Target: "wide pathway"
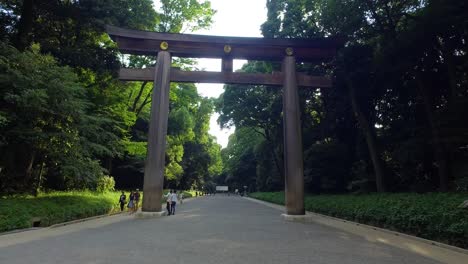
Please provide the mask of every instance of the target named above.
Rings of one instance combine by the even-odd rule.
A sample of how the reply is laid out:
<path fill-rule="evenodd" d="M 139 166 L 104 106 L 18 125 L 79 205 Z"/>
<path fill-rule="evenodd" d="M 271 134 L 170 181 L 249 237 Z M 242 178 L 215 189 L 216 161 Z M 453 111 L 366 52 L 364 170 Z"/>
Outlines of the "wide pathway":
<path fill-rule="evenodd" d="M 276 209 L 238 197 L 219 195 L 194 199 L 178 207 L 176 215 L 155 219 L 137 219 L 127 215 L 113 216 L 65 226 L 35 230 L 0 236 L 0 263 L 94 263 L 128 264 L 133 263 L 169 264 L 176 263 L 205 264 L 254 263 L 258 264 L 291 263 L 337 264 L 358 263 L 412 263 L 425 264 L 442 263 L 399 248 L 367 240 L 363 237 L 321 225 L 286 222 L 279 216 L 281 212 Z"/>

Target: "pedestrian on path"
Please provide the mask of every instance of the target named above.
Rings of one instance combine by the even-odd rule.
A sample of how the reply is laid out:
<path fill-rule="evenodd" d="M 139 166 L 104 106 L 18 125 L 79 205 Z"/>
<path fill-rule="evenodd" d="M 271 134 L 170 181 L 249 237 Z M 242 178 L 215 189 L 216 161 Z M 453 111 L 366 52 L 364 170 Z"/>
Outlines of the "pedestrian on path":
<path fill-rule="evenodd" d="M 174 215 L 175 214 L 175 210 L 177 202 L 177 192 L 174 190 L 173 189 L 171 196 L 171 215 Z"/>
<path fill-rule="evenodd" d="M 124 192 L 125 191 L 122 191 L 120 196 L 119 201 L 121 212 L 123 212 L 125 204 L 126 204 L 126 196 Z"/>
<path fill-rule="evenodd" d="M 139 206 L 140 196 L 139 189 L 136 189 L 136 192 L 134 194 L 134 210 L 132 211 L 136 212 L 137 211 Z"/>
<path fill-rule="evenodd" d="M 129 202 L 127 206 L 128 208 L 128 212 L 131 213 L 133 212 L 134 204 L 134 192 L 132 191 L 129 196 Z"/>
<path fill-rule="evenodd" d="M 179 196 L 178 194 L 178 199 L 181 205 L 182 203 L 183 205 L 183 195 L 184 197 L 183 191 L 180 191 Z"/>
<path fill-rule="evenodd" d="M 170 191 L 165 195 L 166 201 L 166 208 L 169 216 L 170 214 L 171 216 L 171 200 L 172 190 Z"/>

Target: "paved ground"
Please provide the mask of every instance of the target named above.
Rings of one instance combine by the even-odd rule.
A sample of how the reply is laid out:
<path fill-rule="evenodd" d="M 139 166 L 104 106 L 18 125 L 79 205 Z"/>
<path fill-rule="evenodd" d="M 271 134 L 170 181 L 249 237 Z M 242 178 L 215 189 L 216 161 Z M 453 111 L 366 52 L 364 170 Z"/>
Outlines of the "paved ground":
<path fill-rule="evenodd" d="M 238 197 L 217 196 L 205 197 L 192 200 L 179 207 L 176 215 L 157 219 L 138 219 L 125 215 L 114 216 L 56 228 L 48 228 L 0 236 L 0 263 L 96 263 L 128 264 L 133 263 L 171 264 L 176 263 L 205 264 L 254 263 L 258 264 L 291 263 L 337 264 L 358 263 L 411 263 L 424 264 L 443 263 L 406 250 L 370 240 L 360 236 L 322 225 L 285 222 L 280 216 L 279 210 Z"/>

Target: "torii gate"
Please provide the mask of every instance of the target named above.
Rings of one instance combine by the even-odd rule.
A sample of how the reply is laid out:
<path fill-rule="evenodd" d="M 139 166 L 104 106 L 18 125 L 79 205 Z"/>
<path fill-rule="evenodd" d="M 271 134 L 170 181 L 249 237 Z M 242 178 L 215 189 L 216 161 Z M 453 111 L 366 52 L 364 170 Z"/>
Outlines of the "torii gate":
<path fill-rule="evenodd" d="M 110 36 L 117 44 L 122 53 L 142 55 L 157 55 L 156 68 L 138 69 L 121 69 L 119 79 L 129 81 L 154 81 L 151 108 L 151 118 L 149 127 L 147 159 L 145 165 L 142 211 L 156 214 L 162 211 L 162 197 L 165 161 L 165 152 L 169 105 L 169 92 L 170 82 L 215 83 L 271 85 L 283 86 L 283 122 L 286 215 L 305 215 L 302 140 L 298 92 L 298 86 L 317 88 L 331 87 L 332 83 L 329 78 L 321 76 L 310 76 L 296 72 L 296 61 L 303 62 L 319 62 L 332 58 L 343 41 L 331 38 L 313 39 L 281 39 L 228 37 L 163 33 L 125 29 L 111 26 L 107 26 L 107 31 Z M 185 71 L 175 68 L 171 68 L 171 56 L 189 58 L 222 58 L 222 72 Z M 233 72 L 233 59 L 282 61 L 282 72 L 270 74 L 247 73 Z"/>

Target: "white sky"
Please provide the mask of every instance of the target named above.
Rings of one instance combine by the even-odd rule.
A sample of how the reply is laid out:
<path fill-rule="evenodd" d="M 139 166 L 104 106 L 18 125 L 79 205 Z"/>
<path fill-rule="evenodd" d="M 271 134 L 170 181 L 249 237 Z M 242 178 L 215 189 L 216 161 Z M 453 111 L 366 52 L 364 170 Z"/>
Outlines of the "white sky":
<path fill-rule="evenodd" d="M 265 22 L 267 17 L 266 0 L 210 0 L 213 9 L 218 10 L 214 17 L 214 22 L 211 29 L 194 32 L 196 34 L 226 36 L 255 37 L 261 37 L 260 25 Z M 221 130 L 217 122 L 219 116 L 216 112 L 210 119 L 210 129 L 209 133 L 216 136 L 218 142 L 223 148 L 227 146 L 229 136 L 234 132 L 234 128 Z M 197 84 L 199 94 L 206 97 L 213 97 L 217 98 L 223 91 L 223 84 Z M 208 71 L 220 71 L 221 67 L 221 59 L 199 59 L 199 66 Z M 247 61 L 238 60 L 234 60 L 234 70 L 238 69 Z"/>

